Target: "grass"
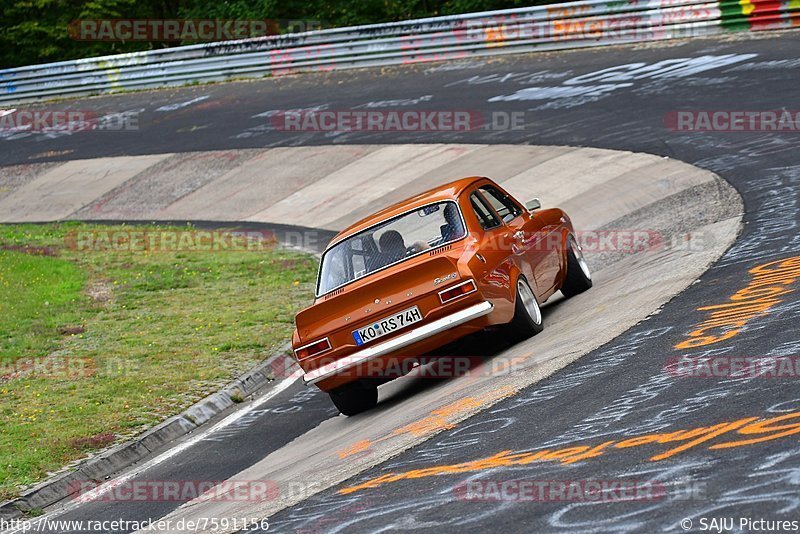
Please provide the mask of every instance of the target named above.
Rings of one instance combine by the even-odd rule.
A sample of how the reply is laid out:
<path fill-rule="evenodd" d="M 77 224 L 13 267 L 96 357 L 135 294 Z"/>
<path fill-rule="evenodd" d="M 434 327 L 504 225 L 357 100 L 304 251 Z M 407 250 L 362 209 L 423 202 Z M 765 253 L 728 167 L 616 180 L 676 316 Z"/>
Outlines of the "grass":
<path fill-rule="evenodd" d="M 67 235 L 74 231 L 117 230 L 128 228 L 67 223 L 63 224 L 0 226 L 0 485 L 0 499 L 14 498 L 22 487 L 42 480 L 50 473 L 101 448 L 125 440 L 189 406 L 266 357 L 290 337 L 295 312 L 310 301 L 317 262 L 312 256 L 279 249 L 214 253 L 197 251 L 161 252 L 82 251 L 68 245 Z"/>

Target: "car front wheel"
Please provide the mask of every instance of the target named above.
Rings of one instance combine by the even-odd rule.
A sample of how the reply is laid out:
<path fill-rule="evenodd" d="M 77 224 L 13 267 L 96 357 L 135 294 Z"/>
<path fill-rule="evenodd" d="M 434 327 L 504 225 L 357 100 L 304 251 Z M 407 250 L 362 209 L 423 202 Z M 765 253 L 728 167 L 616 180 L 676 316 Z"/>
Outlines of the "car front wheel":
<path fill-rule="evenodd" d="M 340 412 L 346 416 L 351 416 L 369 410 L 377 405 L 378 395 L 377 386 L 373 386 L 358 381 L 349 383 L 329 392 L 330 397 L 333 403 Z"/>
<path fill-rule="evenodd" d="M 528 338 L 539 333 L 543 330 L 543 322 L 541 310 L 534 294 L 525 278 L 520 277 L 517 282 L 516 294 L 515 311 L 514 317 L 510 325 L 513 334 L 521 338 Z"/>
<path fill-rule="evenodd" d="M 574 237 L 570 236 L 567 242 L 567 270 L 565 279 L 561 288 L 562 294 L 568 298 L 583 292 L 592 287 L 591 273 L 580 248 L 575 241 Z"/>

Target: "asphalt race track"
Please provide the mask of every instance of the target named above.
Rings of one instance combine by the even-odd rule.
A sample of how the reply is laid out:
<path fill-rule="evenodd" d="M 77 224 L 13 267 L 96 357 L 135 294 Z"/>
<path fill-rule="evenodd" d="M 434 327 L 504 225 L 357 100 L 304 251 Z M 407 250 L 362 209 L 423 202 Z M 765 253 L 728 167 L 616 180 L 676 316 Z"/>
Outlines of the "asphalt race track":
<path fill-rule="evenodd" d="M 269 517 L 269 532 L 309 532 L 473 529 L 523 532 L 588 532 L 697 531 L 710 518 L 785 520 L 800 519 L 800 394 L 795 377 L 744 376 L 727 378 L 681 377 L 670 371 L 677 357 L 799 357 L 798 302 L 794 297 L 800 281 L 800 238 L 797 231 L 800 190 L 800 132 L 675 132 L 665 127 L 665 117 L 676 110 L 796 110 L 800 34 L 786 33 L 535 55 L 306 76 L 89 99 L 49 106 L 110 112 L 142 110 L 139 131 L 13 136 L 0 140 L 2 165 L 194 151 L 336 144 L 473 143 L 584 146 L 649 153 L 679 160 L 716 173 L 734 186 L 744 200 L 744 228 L 733 246 L 707 272 L 654 315 L 536 384 L 497 398 L 488 407 L 455 424 L 443 427 L 393 458 L 376 458 L 369 469 L 316 494 L 312 480 L 302 480 L 310 496 Z M 150 480 L 222 480 L 235 476 L 320 425 L 359 423 L 339 417 L 325 396 L 294 382 L 267 392 L 256 408 L 213 434 L 186 438 L 194 443 L 146 470 Z M 397 109 L 404 106 L 429 110 L 456 109 L 505 114 L 525 112 L 521 128 L 452 132 L 289 133 L 264 126 L 271 109 Z M 519 479 L 534 481 L 655 481 L 663 491 L 657 498 L 606 502 L 470 498 L 465 487 Z M 59 519 L 154 518 L 180 513 L 175 502 L 72 503 L 59 512 Z M 397 410 L 431 385 L 401 391 L 386 408 Z M 484 339 L 470 350 L 487 357 L 512 348 Z M 736 330 L 720 330 L 718 309 L 735 309 Z M 601 311 L 610 322 L 625 310 L 610 306 Z M 370 443 L 353 454 L 370 463 Z M 555 302 L 545 320 L 569 309 Z M 742 531 L 759 530 L 753 523 L 743 523 Z M 786 419 L 759 424 L 754 420 L 781 417 Z M 586 303 L 602 293 L 586 293 Z"/>

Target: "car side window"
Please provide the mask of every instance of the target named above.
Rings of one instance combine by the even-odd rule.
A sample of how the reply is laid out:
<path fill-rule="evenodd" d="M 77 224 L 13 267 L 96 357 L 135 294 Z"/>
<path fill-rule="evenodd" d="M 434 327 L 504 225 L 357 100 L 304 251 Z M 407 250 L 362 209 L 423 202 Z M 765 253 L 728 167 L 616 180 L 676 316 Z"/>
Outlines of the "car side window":
<path fill-rule="evenodd" d="M 486 186 L 479 187 L 479 189 L 488 201 L 491 203 L 495 210 L 505 223 L 509 221 L 522 213 L 521 208 L 512 200 L 509 197 L 492 186 Z"/>
<path fill-rule="evenodd" d="M 367 271 L 367 258 L 363 249 L 361 240 L 354 240 L 351 244 L 351 260 L 353 272 L 353 277 L 357 279 L 365 275 Z"/>
<path fill-rule="evenodd" d="M 502 223 L 495 215 L 490 208 L 486 205 L 484 200 L 476 193 L 472 193 L 470 196 L 470 203 L 483 229 L 490 229 L 498 226 Z"/>

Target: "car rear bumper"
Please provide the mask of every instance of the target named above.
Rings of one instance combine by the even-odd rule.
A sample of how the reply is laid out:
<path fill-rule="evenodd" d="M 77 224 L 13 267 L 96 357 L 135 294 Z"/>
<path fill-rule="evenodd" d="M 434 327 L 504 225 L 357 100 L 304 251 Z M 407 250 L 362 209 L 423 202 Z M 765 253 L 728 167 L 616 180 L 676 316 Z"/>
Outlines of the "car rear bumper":
<path fill-rule="evenodd" d="M 447 330 L 484 316 L 490 313 L 494 307 L 492 303 L 485 301 L 459 311 L 413 329 L 387 341 L 374 345 L 305 373 L 303 379 L 306 384 L 313 384 L 332 377 L 343 371 L 380 357 L 429 338 Z"/>

